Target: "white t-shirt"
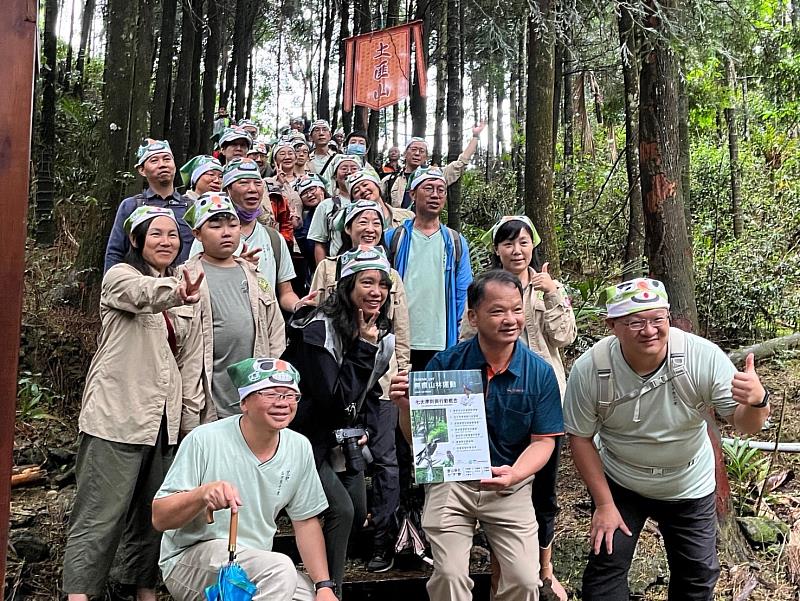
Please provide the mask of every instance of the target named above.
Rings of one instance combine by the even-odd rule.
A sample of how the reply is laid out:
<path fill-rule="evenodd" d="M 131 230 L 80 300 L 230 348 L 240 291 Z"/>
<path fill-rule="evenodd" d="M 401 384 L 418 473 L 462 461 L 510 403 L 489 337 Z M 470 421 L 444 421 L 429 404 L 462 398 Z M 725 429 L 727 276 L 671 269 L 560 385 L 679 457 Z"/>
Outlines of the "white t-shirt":
<path fill-rule="evenodd" d="M 324 244 L 329 242 L 328 256 L 337 256 L 342 245 L 342 237 L 341 232 L 330 229 L 328 216 L 336 209 L 333 198 L 327 198 L 320 203 L 314 213 L 308 232 L 307 238 Z M 351 199 L 340 197 L 340 210 L 342 210 L 351 204 Z"/>
<path fill-rule="evenodd" d="M 617 483 L 645 497 L 662 500 L 694 499 L 709 495 L 715 488 L 714 457 L 703 416 L 680 399 L 669 382 L 653 389 L 636 399 L 621 403 L 611 409 L 602 421 L 598 412 L 600 385 L 591 354 L 588 350 L 574 363 L 568 379 L 564 403 L 564 420 L 566 433 L 587 438 L 599 435 L 600 453 L 605 472 Z M 731 396 L 731 384 L 736 368 L 718 346 L 698 336 L 686 334 L 686 369 L 694 390 L 705 403 L 714 407 L 721 417 L 728 417 L 733 414 L 738 404 Z M 621 353 L 619 342 L 615 338 L 610 347 L 616 398 L 639 389 L 648 381 L 668 373 L 668 358 L 654 374 L 644 378 L 632 370 Z M 642 468 L 668 468 L 660 476 L 649 473 Z M 639 420 L 635 421 L 638 403 Z"/>
<path fill-rule="evenodd" d="M 290 519 L 297 521 L 317 516 L 328 506 L 317 472 L 310 443 L 305 437 L 289 429 L 281 430 L 278 448 L 274 456 L 262 464 L 247 445 L 240 428 L 238 415 L 197 427 L 183 441 L 159 491 L 155 495 L 156 499 L 193 489 L 205 483 L 221 480 L 231 483 L 238 489 L 243 505 L 239 510 L 239 524 L 237 545 L 242 548 L 270 551 L 277 528 L 275 519 L 282 508 L 286 508 Z M 230 511 L 216 511 L 214 524 L 207 524 L 204 511 L 183 527 L 165 532 L 162 538 L 159 566 L 165 579 L 184 551 L 198 542 L 220 539 L 227 540 L 230 523 Z"/>
<path fill-rule="evenodd" d="M 285 240 L 281 235 L 277 236 L 281 246 L 280 255 L 281 265 L 276 267 L 275 254 L 272 249 L 272 245 L 270 237 L 264 226 L 256 222 L 253 232 L 248 236 L 242 236 L 239 246 L 233 254 L 239 257 L 246 242 L 248 249 L 261 248 L 262 250 L 258 256 L 259 258 L 258 270 L 260 274 L 272 287 L 273 292 L 276 293 L 276 283 L 281 283 L 292 280 L 296 275 L 291 259 L 291 255 Z M 200 240 L 195 239 L 190 251 L 190 258 L 204 251 Z"/>

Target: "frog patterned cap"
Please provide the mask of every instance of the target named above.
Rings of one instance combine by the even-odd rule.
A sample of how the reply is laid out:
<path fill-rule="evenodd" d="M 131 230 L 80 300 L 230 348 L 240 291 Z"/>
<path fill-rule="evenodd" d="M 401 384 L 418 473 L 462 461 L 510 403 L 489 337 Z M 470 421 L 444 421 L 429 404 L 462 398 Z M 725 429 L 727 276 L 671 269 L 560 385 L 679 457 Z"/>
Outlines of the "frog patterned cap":
<path fill-rule="evenodd" d="M 299 393 L 299 385 L 300 375 L 296 368 L 284 360 L 273 358 L 248 358 L 227 367 L 227 373 L 234 385 L 238 390 L 240 401 L 244 400 L 250 393 L 265 389 L 279 387 L 287 387 Z"/>
<path fill-rule="evenodd" d="M 128 218 L 124 221 L 123 226 L 125 233 L 129 235 L 141 224 L 157 217 L 168 217 L 178 226 L 174 213 L 171 209 L 151 206 L 142 206 L 135 209 Z"/>
<path fill-rule="evenodd" d="M 238 218 L 234 205 L 226 193 L 214 192 L 207 192 L 200 196 L 185 213 L 184 219 L 189 226 L 194 230 L 200 229 L 202 225 L 212 217 L 216 215 L 228 214 Z"/>
<path fill-rule="evenodd" d="M 373 172 L 367 169 L 361 169 L 349 175 L 346 180 L 346 185 L 348 193 L 352 196 L 352 190 L 355 186 L 363 181 L 370 181 L 374 183 L 380 191 L 381 185 L 379 178 Z"/>
<path fill-rule="evenodd" d="M 246 158 L 244 159 L 239 158 L 227 163 L 224 169 L 222 185 L 223 189 L 227 188 L 231 184 L 235 181 L 242 179 L 262 179 L 258 165 L 254 160 Z"/>
<path fill-rule="evenodd" d="M 607 317 L 612 319 L 658 308 L 670 309 L 666 290 L 662 282 L 647 278 L 637 278 L 605 289 Z"/>
<path fill-rule="evenodd" d="M 156 140 L 149 138 L 145 138 L 137 151 L 137 161 L 135 167 L 139 167 L 152 156 L 157 154 L 166 153 L 173 156 L 169 142 L 165 140 Z"/>
<path fill-rule="evenodd" d="M 364 199 L 353 202 L 342 210 L 338 212 L 333 225 L 335 230 L 340 231 L 344 231 L 346 227 L 362 213 L 366 211 L 372 211 L 376 212 L 380 219 L 382 224 L 382 229 L 385 229 L 385 219 L 383 215 L 382 208 L 376 202 L 369 200 Z"/>
<path fill-rule="evenodd" d="M 325 182 L 317 175 L 312 173 L 303 178 L 298 178 L 294 185 L 294 189 L 300 196 L 306 191 L 314 187 L 318 187 L 324 190 L 326 187 Z"/>
<path fill-rule="evenodd" d="M 239 139 L 245 140 L 247 142 L 248 148 L 252 146 L 253 141 L 249 133 L 240 127 L 237 126 L 233 127 L 225 128 L 219 140 L 218 145 L 221 149 L 224 145 Z"/>
<path fill-rule="evenodd" d="M 341 267 L 340 274 L 340 279 L 361 271 L 372 270 L 378 270 L 389 274 L 391 269 L 389 261 L 383 248 L 378 246 L 370 248 L 362 246 L 347 252 L 340 256 L 339 261 Z"/>
<path fill-rule="evenodd" d="M 223 167 L 217 159 L 208 155 L 198 155 L 191 159 L 179 169 L 183 183 L 190 189 L 193 189 L 200 177 L 207 172 L 214 170 L 221 172 L 223 171 Z"/>
<path fill-rule="evenodd" d="M 425 181 L 434 179 L 442 181 L 447 185 L 447 181 L 443 172 L 439 167 L 433 166 L 435 167 L 419 167 L 414 171 L 409 179 L 408 190 L 415 190 Z"/>

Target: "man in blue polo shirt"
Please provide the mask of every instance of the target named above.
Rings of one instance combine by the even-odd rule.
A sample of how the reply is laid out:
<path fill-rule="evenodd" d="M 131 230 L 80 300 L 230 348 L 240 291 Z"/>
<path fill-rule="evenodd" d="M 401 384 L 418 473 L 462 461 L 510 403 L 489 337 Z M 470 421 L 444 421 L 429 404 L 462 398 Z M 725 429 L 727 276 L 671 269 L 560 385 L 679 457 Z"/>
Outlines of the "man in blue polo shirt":
<path fill-rule="evenodd" d="M 483 374 L 488 435 L 493 477 L 479 481 L 439 483 L 428 486 L 422 524 L 432 547 L 435 569 L 426 587 L 432 600 L 471 601 L 473 583 L 469 576 L 469 555 L 476 522 L 480 521 L 502 570 L 494 600 L 499 601 L 534 601 L 538 599 L 539 578 L 537 524 L 530 498 L 532 477 L 548 460 L 554 448 L 554 437 L 564 434 L 558 383 L 550 366 L 518 340 L 524 324 L 523 293 L 519 280 L 509 272 L 494 270 L 481 275 L 469 286 L 467 316 L 478 335 L 434 356 L 426 370 L 480 370 Z M 401 427 L 409 435 L 408 376 L 402 373 L 392 380 L 391 398 L 401 407 Z"/>

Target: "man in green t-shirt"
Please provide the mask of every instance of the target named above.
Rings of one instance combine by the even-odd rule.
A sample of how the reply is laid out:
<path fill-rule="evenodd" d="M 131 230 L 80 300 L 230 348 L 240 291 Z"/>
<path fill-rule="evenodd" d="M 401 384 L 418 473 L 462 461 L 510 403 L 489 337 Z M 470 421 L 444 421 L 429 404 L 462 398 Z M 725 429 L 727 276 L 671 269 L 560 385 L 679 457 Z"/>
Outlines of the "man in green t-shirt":
<path fill-rule="evenodd" d="M 607 289 L 607 324 L 614 335 L 599 342 L 575 362 L 568 380 L 564 404 L 564 420 L 576 466 L 591 494 L 594 507 L 590 532 L 591 550 L 581 590 L 585 601 L 628 601 L 627 576 L 638 538 L 648 516 L 657 521 L 665 544 L 670 571 L 669 599 L 675 601 L 711 601 L 720 569 L 716 553 L 715 472 L 713 451 L 704 418 L 711 408 L 745 434 L 759 431 L 769 414 L 768 396 L 754 369 L 752 354 L 748 356 L 745 372 L 738 372 L 720 348 L 704 339 L 670 327 L 668 297 L 662 282 L 641 277 Z"/>
<path fill-rule="evenodd" d="M 254 601 L 303 601 L 335 601 L 334 583 L 329 578 L 323 535 L 317 516 L 328 506 L 315 466 L 312 449 L 307 439 L 287 428 L 296 414 L 299 397 L 299 372 L 286 361 L 269 358 L 251 358 L 232 365 L 227 370 L 240 396 L 242 414 L 198 427 L 183 441 L 172 465 L 154 499 L 152 508 L 154 528 L 163 532 L 160 563 L 166 586 L 176 601 L 194 601 L 203 597 L 204 588 L 216 582 L 219 569 L 227 560 L 227 541 L 231 513 L 239 513 L 237 561 L 258 588 Z M 308 576 L 297 571 L 290 557 L 271 551 L 276 528 L 275 518 L 284 508 L 292 521 L 299 552 Z"/>

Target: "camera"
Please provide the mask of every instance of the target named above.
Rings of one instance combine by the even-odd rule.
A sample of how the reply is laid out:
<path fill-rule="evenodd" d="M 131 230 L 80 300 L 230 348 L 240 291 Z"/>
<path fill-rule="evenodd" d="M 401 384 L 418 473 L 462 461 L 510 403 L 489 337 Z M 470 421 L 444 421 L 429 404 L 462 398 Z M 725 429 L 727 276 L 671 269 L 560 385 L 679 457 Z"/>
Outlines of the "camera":
<path fill-rule="evenodd" d="M 366 466 L 365 462 L 361 449 L 358 444 L 358 440 L 367 433 L 365 429 L 360 427 L 353 427 L 351 428 L 342 428 L 334 431 L 334 435 L 337 442 L 341 447 L 343 452 L 347 469 L 352 472 L 359 472 L 364 470 Z"/>

